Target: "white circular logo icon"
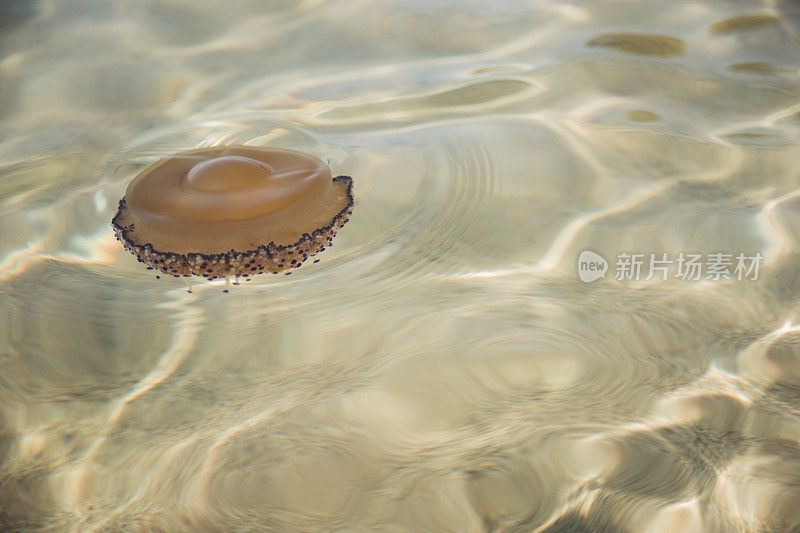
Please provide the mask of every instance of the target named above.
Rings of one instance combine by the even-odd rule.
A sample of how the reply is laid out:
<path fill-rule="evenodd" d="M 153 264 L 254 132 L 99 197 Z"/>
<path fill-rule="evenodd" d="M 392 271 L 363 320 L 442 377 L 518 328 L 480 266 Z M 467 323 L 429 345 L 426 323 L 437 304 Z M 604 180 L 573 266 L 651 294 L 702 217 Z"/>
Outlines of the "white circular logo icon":
<path fill-rule="evenodd" d="M 585 249 L 579 256 L 578 261 L 578 272 L 580 279 L 584 282 L 592 282 L 603 277 L 608 269 L 608 263 L 603 257 L 596 253 Z"/>

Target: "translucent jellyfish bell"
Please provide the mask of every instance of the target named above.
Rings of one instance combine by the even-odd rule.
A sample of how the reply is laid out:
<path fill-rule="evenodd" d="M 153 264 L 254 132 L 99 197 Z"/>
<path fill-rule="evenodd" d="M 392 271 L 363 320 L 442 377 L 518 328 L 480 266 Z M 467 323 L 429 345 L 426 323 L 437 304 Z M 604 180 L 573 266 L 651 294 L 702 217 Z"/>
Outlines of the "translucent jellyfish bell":
<path fill-rule="evenodd" d="M 353 206 L 352 179 L 346 176 L 332 177 L 329 167 L 316 157 L 294 150 L 243 146 L 226 146 L 182 152 L 161 160 L 144 170 L 131 181 L 112 222 L 118 240 L 143 263 L 162 272 L 178 277 L 196 275 L 210 279 L 232 276 L 246 276 L 266 272 L 276 273 L 300 266 L 307 258 L 325 249 L 331 242 L 338 229 L 348 221 Z"/>

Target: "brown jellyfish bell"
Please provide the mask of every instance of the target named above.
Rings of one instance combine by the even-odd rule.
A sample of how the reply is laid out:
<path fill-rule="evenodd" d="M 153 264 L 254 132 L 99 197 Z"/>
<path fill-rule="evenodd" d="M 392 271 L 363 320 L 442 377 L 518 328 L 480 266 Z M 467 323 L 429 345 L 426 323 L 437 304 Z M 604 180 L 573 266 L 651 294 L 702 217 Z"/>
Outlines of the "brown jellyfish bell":
<path fill-rule="evenodd" d="M 131 181 L 112 222 L 117 239 L 143 263 L 150 268 L 176 277 L 201 276 L 208 279 L 245 277 L 266 272 L 277 274 L 299 266 L 307 259 L 330 245 L 337 231 L 348 221 L 353 206 L 352 179 L 346 176 L 333 177 L 328 166 L 316 157 L 294 150 L 245 146 L 227 146 L 198 149 L 179 153 L 161 160 L 144 170 Z"/>

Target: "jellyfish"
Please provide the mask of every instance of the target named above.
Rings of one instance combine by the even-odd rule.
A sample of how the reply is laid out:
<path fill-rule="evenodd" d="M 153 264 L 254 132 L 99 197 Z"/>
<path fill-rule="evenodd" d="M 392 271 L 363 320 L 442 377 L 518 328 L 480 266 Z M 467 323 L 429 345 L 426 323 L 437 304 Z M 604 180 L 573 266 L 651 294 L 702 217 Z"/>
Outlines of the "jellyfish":
<path fill-rule="evenodd" d="M 244 146 L 224 146 L 198 149 L 179 153 L 159 161 L 144 170 L 131 181 L 112 221 L 116 237 L 128 251 L 149 268 L 174 277 L 200 276 L 210 280 L 253 276 L 262 273 L 288 273 L 331 244 L 336 232 L 349 220 L 353 206 L 352 179 L 346 175 L 333 178 L 329 166 L 314 156 L 288 149 Z"/>

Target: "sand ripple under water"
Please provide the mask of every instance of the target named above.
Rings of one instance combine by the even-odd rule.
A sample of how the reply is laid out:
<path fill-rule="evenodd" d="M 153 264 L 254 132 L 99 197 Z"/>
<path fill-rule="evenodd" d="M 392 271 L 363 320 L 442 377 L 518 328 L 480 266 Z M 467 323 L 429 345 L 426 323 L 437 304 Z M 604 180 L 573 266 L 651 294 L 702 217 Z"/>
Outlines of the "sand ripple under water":
<path fill-rule="evenodd" d="M 0 22 L 0 484 L 0 529 L 15 531 L 525 531 L 658 532 L 797 531 L 800 527 L 800 273 L 800 8 L 790 1 L 554 2 L 303 1 L 75 1 L 8 2 Z M 219 283 L 202 283 L 189 294 L 180 280 L 156 280 L 115 243 L 109 221 L 129 179 L 157 158 L 186 148 L 231 143 L 269 144 L 309 151 L 355 179 L 356 211 L 331 248 L 292 276 L 260 276 L 224 295 Z M 759 252 L 764 259 L 758 281 L 615 280 L 613 269 L 593 284 L 579 281 L 576 258 L 585 249 L 611 259 L 623 252 Z"/>

